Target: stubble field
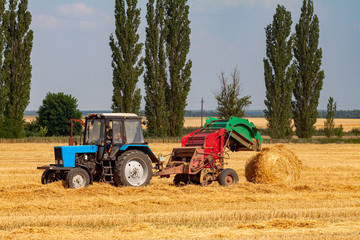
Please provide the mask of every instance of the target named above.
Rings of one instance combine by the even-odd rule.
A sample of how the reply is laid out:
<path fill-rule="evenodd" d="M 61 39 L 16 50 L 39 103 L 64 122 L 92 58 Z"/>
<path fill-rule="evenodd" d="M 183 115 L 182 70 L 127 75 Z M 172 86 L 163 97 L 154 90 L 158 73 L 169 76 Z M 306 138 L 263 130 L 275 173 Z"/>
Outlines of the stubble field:
<path fill-rule="evenodd" d="M 335 127 L 339 127 L 341 123 L 345 132 L 350 131 L 355 128 L 356 128 L 360 129 L 360 119 L 335 119 Z M 184 127 L 197 127 L 201 126 L 201 117 L 185 117 Z M 265 118 L 246 118 L 251 122 L 252 122 L 259 128 L 266 128 L 267 126 L 267 122 Z M 315 127 L 318 129 L 324 128 L 324 123 L 325 119 L 323 118 L 318 118 Z M 26 122 L 28 122 L 33 121 L 36 117 L 37 116 L 27 115 L 23 117 Z M 205 123 L 206 117 L 203 118 L 203 123 Z"/>
<path fill-rule="evenodd" d="M 41 170 L 36 170 L 36 166 L 54 163 L 53 146 L 62 144 L 44 143 L 0 143 L 0 239 L 188 239 L 358 239 L 360 232 L 360 145 L 352 144 L 284 144 L 296 153 L 303 163 L 303 173 L 301 179 L 292 186 L 281 185 L 254 184 L 246 182 L 244 174 L 245 162 L 256 153 L 250 152 L 230 153 L 229 166 L 238 172 L 240 180 L 237 185 L 226 188 L 222 187 L 216 182 L 205 188 L 194 185 L 175 187 L 172 183 L 172 178 L 166 179 L 153 178 L 149 186 L 142 188 L 119 188 L 106 184 L 96 183 L 85 189 L 66 189 L 59 183 L 40 185 Z M 180 144 L 155 143 L 149 145 L 155 153 L 168 153 Z"/>

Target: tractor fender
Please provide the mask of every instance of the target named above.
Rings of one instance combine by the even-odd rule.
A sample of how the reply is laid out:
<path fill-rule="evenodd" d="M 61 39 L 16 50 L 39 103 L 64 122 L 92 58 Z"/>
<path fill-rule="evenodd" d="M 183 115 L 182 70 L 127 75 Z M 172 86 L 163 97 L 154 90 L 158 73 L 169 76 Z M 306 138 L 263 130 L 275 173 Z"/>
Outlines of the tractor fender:
<path fill-rule="evenodd" d="M 152 151 L 148 145 L 123 145 L 122 147 L 121 145 L 120 151 L 123 152 L 130 150 L 138 150 L 143 152 L 148 155 L 148 156 L 152 162 L 153 163 L 157 163 L 161 162 L 159 160 Z"/>

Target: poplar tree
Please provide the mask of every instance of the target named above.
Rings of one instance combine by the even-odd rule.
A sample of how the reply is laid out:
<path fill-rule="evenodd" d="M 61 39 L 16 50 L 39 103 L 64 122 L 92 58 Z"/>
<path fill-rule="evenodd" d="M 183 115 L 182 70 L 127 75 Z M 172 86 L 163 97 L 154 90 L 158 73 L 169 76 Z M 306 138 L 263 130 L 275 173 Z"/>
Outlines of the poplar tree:
<path fill-rule="evenodd" d="M 168 29 L 166 43 L 166 53 L 169 66 L 169 80 L 166 86 L 166 101 L 168 105 L 170 130 L 169 132 L 171 136 L 181 136 L 184 122 L 185 107 L 188 105 L 186 101 L 191 84 L 191 73 L 192 61 L 187 59 L 190 47 L 190 32 L 191 34 L 189 15 L 189 7 L 187 4 L 187 0 L 168 0 L 166 5 Z"/>
<path fill-rule="evenodd" d="M 5 80 L 2 73 L 3 59 L 3 55 L 2 55 L 4 48 L 4 35 L 0 34 L 0 83 L 0 127 L 1 125 L 2 127 L 4 123 L 4 114 L 8 93 L 7 95 L 8 88 L 6 84 L 5 85 Z M 4 28 L 4 24 L 3 22 L 4 16 L 5 4 L 6 0 L 0 0 L 0 33 L 3 33 Z M 2 136 L 2 131 L 1 126 L 0 128 L 0 136 Z"/>
<path fill-rule="evenodd" d="M 147 13 L 146 18 L 148 26 L 146 29 L 145 56 L 145 69 L 144 80 L 146 96 L 145 97 L 145 115 L 148 121 L 147 128 L 151 136 L 167 136 L 169 129 L 169 116 L 165 96 L 165 88 L 167 79 L 166 70 L 166 58 L 165 45 L 167 29 L 165 18 L 165 0 L 154 0 L 150 0 L 147 4 Z"/>
<path fill-rule="evenodd" d="M 329 137 L 335 134 L 335 124 L 334 120 L 336 112 L 336 103 L 332 97 L 329 97 L 327 107 L 327 112 L 326 121 L 324 121 L 324 131 L 326 136 Z"/>
<path fill-rule="evenodd" d="M 144 69 L 142 65 L 144 60 L 142 57 L 139 59 L 142 49 L 143 44 L 139 43 L 139 34 L 137 33 L 140 22 L 140 10 L 137 6 L 138 0 L 115 0 L 115 35 L 111 34 L 109 44 L 112 51 L 113 84 L 112 108 L 113 112 L 129 112 L 138 114 L 140 109 L 141 97 L 140 90 L 137 86 L 138 78 L 142 74 Z"/>
<path fill-rule="evenodd" d="M 291 35 L 291 28 L 292 22 L 291 17 L 291 13 L 283 6 L 278 5 L 275 13 L 273 17 L 273 22 L 265 28 L 266 36 L 266 58 L 264 58 L 264 71 L 266 90 L 266 100 L 264 101 L 267 108 L 264 112 L 268 123 L 269 134 L 273 138 L 284 138 L 292 135 L 291 123 L 292 117 L 292 99 L 293 83 L 292 79 L 295 71 L 295 65 L 291 63 L 293 57 L 292 53 L 293 43 L 293 38 Z"/>
<path fill-rule="evenodd" d="M 322 88 L 325 75 L 323 70 L 321 70 L 322 49 L 318 47 L 319 39 L 319 21 L 317 15 L 314 13 L 313 0 L 304 0 L 299 21 L 295 28 L 296 31 L 295 35 L 294 54 L 296 66 L 296 71 L 294 91 L 293 91 L 295 100 L 292 105 L 294 122 L 296 129 L 296 135 L 300 138 L 311 138 L 315 129 L 314 125 L 316 122 L 318 114 L 317 110 L 320 94 Z"/>
<path fill-rule="evenodd" d="M 29 11 L 27 10 L 28 4 L 28 0 L 9 0 L 8 5 L 8 10 L 5 11 L 3 22 L 4 26 L 4 39 L 5 41 L 4 54 L 3 70 L 2 74 L 7 90 L 7 97 L 4 115 L 5 119 L 3 135 L 4 137 L 15 138 L 21 137 L 23 133 L 23 128 L 24 122 L 23 120 L 24 112 L 29 103 L 30 95 L 32 71 L 31 60 L 30 56 L 31 54 L 33 43 L 33 31 L 29 29 L 31 23 L 32 17 Z"/>

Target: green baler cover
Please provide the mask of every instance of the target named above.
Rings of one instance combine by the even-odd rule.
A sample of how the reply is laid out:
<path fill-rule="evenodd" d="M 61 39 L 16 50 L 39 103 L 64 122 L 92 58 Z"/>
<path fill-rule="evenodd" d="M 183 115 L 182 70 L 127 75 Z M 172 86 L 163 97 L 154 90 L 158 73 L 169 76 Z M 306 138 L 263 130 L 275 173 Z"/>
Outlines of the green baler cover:
<path fill-rule="evenodd" d="M 254 143 L 254 140 L 259 140 L 261 145 L 263 141 L 258 131 L 258 130 L 254 124 L 246 119 L 233 116 L 226 120 L 210 117 L 207 118 L 204 126 L 208 129 L 218 129 L 225 128 L 225 129 L 230 135 L 230 136 L 235 133 L 232 132 L 235 132 L 240 135 L 247 140 L 252 143 Z"/>

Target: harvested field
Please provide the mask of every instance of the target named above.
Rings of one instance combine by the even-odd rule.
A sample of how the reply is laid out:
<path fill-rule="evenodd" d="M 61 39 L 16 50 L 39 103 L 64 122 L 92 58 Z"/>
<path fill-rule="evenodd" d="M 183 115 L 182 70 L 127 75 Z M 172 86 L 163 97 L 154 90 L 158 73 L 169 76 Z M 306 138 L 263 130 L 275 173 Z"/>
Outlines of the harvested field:
<path fill-rule="evenodd" d="M 85 189 L 64 189 L 60 183 L 40 185 L 41 170 L 36 170 L 36 166 L 53 163 L 53 146 L 58 144 L 28 143 L 15 143 L 11 144 L 1 143 L 0 148 L 0 233 L 0 239 L 180 239 L 358 239 L 360 232 L 360 144 L 284 144 L 295 153 L 303 163 L 302 177 L 293 185 L 254 184 L 247 182 L 244 174 L 246 161 L 255 155 L 255 152 L 230 153 L 229 167 L 233 168 L 238 172 L 240 180 L 237 185 L 225 188 L 215 183 L 206 188 L 193 185 L 178 188 L 172 185 L 172 179 L 162 179 L 154 178 L 149 186 L 144 188 L 118 188 L 105 184 L 95 184 Z M 149 144 L 155 153 L 167 153 L 179 144 Z M 275 145 L 264 145 L 264 147 L 272 147 Z"/>
<path fill-rule="evenodd" d="M 339 127 L 341 123 L 345 132 L 351 131 L 352 129 L 356 128 L 360 129 L 360 119 L 334 119 L 335 123 L 335 127 Z M 197 127 L 201 125 L 201 118 L 199 117 L 185 117 L 185 127 Z M 267 122 L 265 118 L 247 118 L 249 121 L 254 123 L 258 128 L 263 128 L 261 129 L 267 128 Z M 322 118 L 318 118 L 316 123 L 315 125 L 316 129 L 323 129 L 324 127 L 324 121 L 327 119 Z M 204 117 L 203 122 L 205 122 L 205 118 Z"/>
<path fill-rule="evenodd" d="M 355 128 L 356 128 L 360 129 L 360 119 L 335 119 L 335 127 L 339 127 L 340 124 L 342 124 L 344 129 L 344 131 L 350 131 Z M 187 127 L 199 127 L 201 124 L 201 117 L 185 117 L 185 121 L 184 126 Z M 246 118 L 251 122 L 252 122 L 259 128 L 266 128 L 267 126 L 267 122 L 265 118 Z M 325 119 L 323 118 L 319 118 L 314 126 L 318 129 L 320 129 L 324 128 L 324 123 Z M 32 116 L 28 115 L 30 116 L 24 116 L 24 120 L 28 122 L 33 121 L 36 117 L 37 116 Z M 204 124 L 206 119 L 206 118 L 204 116 L 203 121 Z"/>

